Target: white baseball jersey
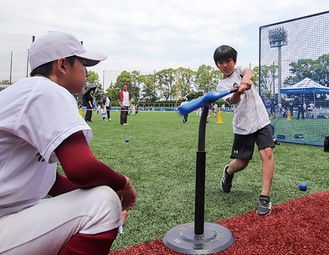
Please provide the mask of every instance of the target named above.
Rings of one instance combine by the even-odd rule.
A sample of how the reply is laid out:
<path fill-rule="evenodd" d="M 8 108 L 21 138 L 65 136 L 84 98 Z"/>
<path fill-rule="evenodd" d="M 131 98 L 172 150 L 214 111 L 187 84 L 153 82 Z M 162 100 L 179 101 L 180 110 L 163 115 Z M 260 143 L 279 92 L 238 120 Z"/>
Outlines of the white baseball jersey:
<path fill-rule="evenodd" d="M 252 84 L 251 88 L 244 93 L 240 97 L 241 99 L 239 103 L 233 105 L 234 110 L 233 127 L 233 133 L 243 135 L 251 134 L 271 123 L 267 112 L 263 102 L 261 98 L 256 89 L 254 84 Z M 233 88 L 234 83 L 240 84 L 242 77 L 242 69 L 237 66 L 231 76 L 220 81 L 217 87 L 217 91 L 229 90 Z M 228 95 L 222 98 L 225 100 L 232 95 Z"/>
<path fill-rule="evenodd" d="M 64 88 L 44 77 L 33 77 L 20 80 L 4 90 L 0 92 L 0 178 L 0 218 L 5 215 L 17 212 L 36 204 L 47 194 L 55 181 L 57 162 L 58 160 L 54 151 L 61 143 L 65 139 L 72 134 L 78 131 L 83 130 L 88 143 L 92 137 L 92 133 L 90 128 L 83 119 L 78 112 L 77 103 L 72 94 Z"/>

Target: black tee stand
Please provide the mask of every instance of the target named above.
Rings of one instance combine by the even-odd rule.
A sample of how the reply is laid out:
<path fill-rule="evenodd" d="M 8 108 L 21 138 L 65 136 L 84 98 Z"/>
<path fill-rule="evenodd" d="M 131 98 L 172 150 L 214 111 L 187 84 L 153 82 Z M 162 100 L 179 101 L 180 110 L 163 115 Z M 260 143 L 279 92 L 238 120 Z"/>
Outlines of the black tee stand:
<path fill-rule="evenodd" d="M 195 218 L 194 222 L 180 225 L 173 228 L 167 232 L 163 240 L 165 246 L 179 253 L 194 254 L 209 254 L 222 251 L 226 249 L 234 243 L 234 237 L 230 231 L 226 228 L 217 224 L 204 222 L 205 189 L 205 164 L 206 160 L 205 141 L 205 135 L 207 118 L 209 110 L 209 106 L 205 106 L 202 113 L 199 126 L 198 149 L 196 156 L 196 174 L 195 207 Z"/>

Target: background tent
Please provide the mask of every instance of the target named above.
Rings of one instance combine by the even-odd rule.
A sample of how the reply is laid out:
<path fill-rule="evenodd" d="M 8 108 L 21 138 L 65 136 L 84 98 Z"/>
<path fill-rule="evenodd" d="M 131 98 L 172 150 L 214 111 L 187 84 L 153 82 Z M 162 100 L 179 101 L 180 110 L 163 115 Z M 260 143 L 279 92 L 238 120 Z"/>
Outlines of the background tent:
<path fill-rule="evenodd" d="M 285 94 L 304 94 L 313 93 L 314 97 L 314 105 L 315 103 L 315 94 L 324 93 L 325 93 L 329 94 L 329 87 L 324 86 L 319 84 L 312 80 L 308 78 L 306 78 L 301 81 L 293 85 L 283 88 L 280 89 L 280 93 Z"/>
<path fill-rule="evenodd" d="M 308 78 L 306 78 L 301 81 L 293 85 L 283 88 L 280 89 L 280 93 L 285 94 L 295 94 L 302 93 L 300 94 L 313 93 L 328 93 L 329 95 L 329 87 L 324 86 L 319 84 L 312 80 Z"/>

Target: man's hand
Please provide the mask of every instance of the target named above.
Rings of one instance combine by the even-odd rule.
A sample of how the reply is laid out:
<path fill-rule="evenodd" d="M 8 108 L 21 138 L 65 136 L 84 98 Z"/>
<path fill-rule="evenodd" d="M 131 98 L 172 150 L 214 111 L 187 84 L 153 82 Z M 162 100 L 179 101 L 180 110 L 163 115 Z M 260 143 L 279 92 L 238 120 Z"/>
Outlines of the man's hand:
<path fill-rule="evenodd" d="M 121 200 L 122 206 L 122 210 L 128 210 L 132 209 L 136 201 L 136 195 L 137 195 L 136 191 L 132 185 L 132 184 L 129 178 L 127 176 L 126 179 L 126 183 L 122 190 L 117 191 L 117 193 L 119 197 Z"/>

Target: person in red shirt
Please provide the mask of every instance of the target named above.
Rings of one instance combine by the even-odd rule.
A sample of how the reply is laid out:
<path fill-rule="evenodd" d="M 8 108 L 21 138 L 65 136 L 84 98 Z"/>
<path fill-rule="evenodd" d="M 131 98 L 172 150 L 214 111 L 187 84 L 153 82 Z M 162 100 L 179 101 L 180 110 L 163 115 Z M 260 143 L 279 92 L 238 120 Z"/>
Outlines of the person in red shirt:
<path fill-rule="evenodd" d="M 120 93 L 120 104 L 121 108 L 120 119 L 120 124 L 123 125 L 129 125 L 129 123 L 127 121 L 128 112 L 130 105 L 130 95 L 128 89 L 127 91 L 127 86 L 128 85 L 124 84 Z"/>

